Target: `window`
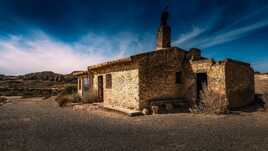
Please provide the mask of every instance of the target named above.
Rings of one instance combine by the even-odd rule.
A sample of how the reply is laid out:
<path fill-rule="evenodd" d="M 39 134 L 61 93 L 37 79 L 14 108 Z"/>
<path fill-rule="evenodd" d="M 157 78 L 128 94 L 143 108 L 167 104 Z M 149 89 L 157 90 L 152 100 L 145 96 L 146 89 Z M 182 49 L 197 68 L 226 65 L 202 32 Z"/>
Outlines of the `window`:
<path fill-rule="evenodd" d="M 176 84 L 181 84 L 182 82 L 182 73 L 180 72 L 176 72 Z"/>
<path fill-rule="evenodd" d="M 107 89 L 111 89 L 112 87 L 112 75 L 110 74 L 106 74 L 106 87 Z"/>

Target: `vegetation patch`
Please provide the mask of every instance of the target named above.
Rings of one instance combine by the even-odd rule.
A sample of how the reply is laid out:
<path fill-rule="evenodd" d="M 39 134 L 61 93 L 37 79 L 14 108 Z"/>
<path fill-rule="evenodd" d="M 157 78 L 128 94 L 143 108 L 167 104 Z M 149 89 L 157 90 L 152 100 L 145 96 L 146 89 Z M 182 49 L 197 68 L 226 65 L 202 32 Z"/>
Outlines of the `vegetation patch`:
<path fill-rule="evenodd" d="M 229 111 L 228 107 L 228 103 L 225 98 L 224 95 L 220 94 L 215 92 L 205 85 L 204 84 L 203 89 L 200 94 L 200 101 L 199 105 L 195 106 L 192 110 L 191 108 L 191 112 L 198 113 L 216 114 L 227 114 Z"/>
<path fill-rule="evenodd" d="M 72 94 L 68 95 L 63 95 L 57 96 L 55 100 L 58 104 L 60 107 L 64 107 L 65 106 L 69 103 L 77 103 L 81 102 L 81 99 L 79 95 L 75 94 Z"/>
<path fill-rule="evenodd" d="M 75 84 L 67 84 L 69 85 L 65 85 L 64 89 L 59 93 L 55 100 L 58 104 L 61 108 L 62 107 L 66 106 L 66 104 L 71 103 L 76 103 L 81 102 L 81 98 L 80 97 L 76 92 L 77 88 Z"/>
<path fill-rule="evenodd" d="M 5 97 L 0 96 L 0 106 L 8 102 L 6 101 L 9 100 Z"/>

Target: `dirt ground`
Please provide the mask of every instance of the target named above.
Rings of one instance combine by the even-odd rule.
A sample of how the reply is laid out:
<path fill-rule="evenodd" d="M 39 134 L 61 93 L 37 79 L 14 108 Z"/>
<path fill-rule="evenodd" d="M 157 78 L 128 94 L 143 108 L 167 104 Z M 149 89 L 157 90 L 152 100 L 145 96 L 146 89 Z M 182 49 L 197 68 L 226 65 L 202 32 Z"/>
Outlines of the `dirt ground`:
<path fill-rule="evenodd" d="M 131 117 L 121 114 L 93 108 L 91 112 L 76 112 L 69 108 L 60 108 L 51 100 L 32 99 L 22 100 L 13 98 L 13 101 L 0 107 L 0 151 L 59 151 L 108 150 L 123 151 L 127 150 L 138 151 L 170 151 L 174 150 L 195 151 L 209 150 L 214 151 L 268 151 L 268 112 L 239 113 L 230 115 L 220 116 L 197 115 L 186 113 L 158 115 Z"/>

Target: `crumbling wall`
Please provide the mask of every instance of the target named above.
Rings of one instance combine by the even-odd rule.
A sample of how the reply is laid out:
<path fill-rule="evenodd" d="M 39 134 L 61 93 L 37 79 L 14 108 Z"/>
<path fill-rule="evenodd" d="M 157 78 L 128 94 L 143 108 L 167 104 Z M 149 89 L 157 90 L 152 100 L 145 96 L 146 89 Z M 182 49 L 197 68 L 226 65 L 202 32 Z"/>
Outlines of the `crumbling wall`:
<path fill-rule="evenodd" d="M 212 64 L 210 68 L 207 73 L 208 75 L 208 87 L 215 92 L 221 95 L 226 98 L 226 76 L 225 78 L 226 67 L 225 69 L 226 65 L 225 62 L 217 62 L 213 64 Z"/>
<path fill-rule="evenodd" d="M 241 107 L 246 105 L 250 103 L 254 100 L 254 72 L 250 65 L 246 63 L 241 62 L 228 59 L 217 62 L 210 60 L 203 60 L 195 61 L 191 62 L 192 69 L 194 73 L 207 73 L 208 82 L 207 83 L 208 88 L 221 95 L 224 96 L 226 101 L 228 101 L 229 107 Z"/>
<path fill-rule="evenodd" d="M 250 65 L 242 62 L 232 60 L 228 59 L 230 60 L 226 60 L 226 89 L 230 106 L 231 107 L 241 107 L 249 104 L 253 102 L 254 100 L 255 91 L 254 84 L 254 72 Z"/>
<path fill-rule="evenodd" d="M 93 87 L 97 92 L 98 90 L 98 76 L 103 76 L 103 86 L 104 102 L 104 106 L 114 106 L 123 108 L 134 109 L 138 109 L 139 107 L 139 75 L 138 77 L 139 71 L 135 64 L 119 64 L 121 65 L 110 66 L 105 68 L 101 68 L 93 71 Z M 112 78 L 112 88 L 106 88 L 106 74 L 111 74 Z"/>
<path fill-rule="evenodd" d="M 196 61 L 192 61 L 191 64 L 192 69 L 195 74 L 200 73 L 206 73 L 207 75 L 207 87 L 213 91 L 217 94 L 222 95 L 227 101 L 226 86 L 226 82 L 225 71 L 226 73 L 225 66 L 226 66 L 225 62 L 216 62 L 212 60 L 200 60 Z M 196 90 L 197 92 L 197 89 Z"/>

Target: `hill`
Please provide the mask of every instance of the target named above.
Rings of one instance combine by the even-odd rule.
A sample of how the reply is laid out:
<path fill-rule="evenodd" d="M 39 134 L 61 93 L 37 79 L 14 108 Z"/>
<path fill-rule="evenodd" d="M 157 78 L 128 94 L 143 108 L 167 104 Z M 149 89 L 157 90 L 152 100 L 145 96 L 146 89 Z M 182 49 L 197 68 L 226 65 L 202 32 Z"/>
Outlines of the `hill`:
<path fill-rule="evenodd" d="M 45 71 L 43 72 L 39 72 L 16 76 L 10 76 L 0 75 L 0 96 L 28 96 L 26 95 L 35 96 L 40 96 L 55 95 L 60 92 L 63 88 L 65 84 L 74 84 L 76 83 L 76 79 L 71 75 L 73 74 L 62 75 L 64 74 L 59 74 L 49 71 Z"/>

